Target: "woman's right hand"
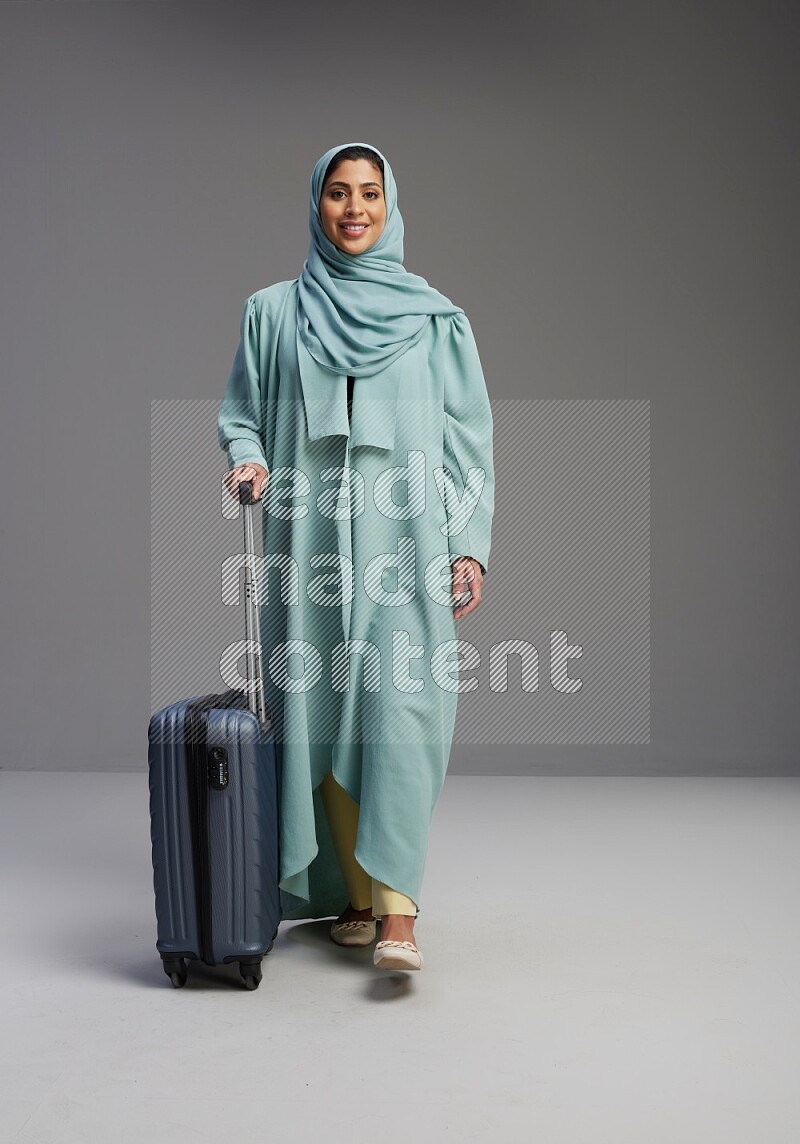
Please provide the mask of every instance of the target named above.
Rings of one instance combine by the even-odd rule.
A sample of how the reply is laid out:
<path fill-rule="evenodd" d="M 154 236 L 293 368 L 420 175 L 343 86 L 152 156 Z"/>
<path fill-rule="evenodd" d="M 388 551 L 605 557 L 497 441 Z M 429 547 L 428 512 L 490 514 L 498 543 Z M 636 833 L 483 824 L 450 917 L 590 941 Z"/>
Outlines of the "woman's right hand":
<path fill-rule="evenodd" d="M 269 478 L 268 470 L 258 463 L 247 462 L 228 471 L 223 478 L 225 485 L 233 499 L 239 500 L 238 486 L 241 481 L 251 481 L 253 485 L 253 497 L 255 501 L 259 500 Z"/>

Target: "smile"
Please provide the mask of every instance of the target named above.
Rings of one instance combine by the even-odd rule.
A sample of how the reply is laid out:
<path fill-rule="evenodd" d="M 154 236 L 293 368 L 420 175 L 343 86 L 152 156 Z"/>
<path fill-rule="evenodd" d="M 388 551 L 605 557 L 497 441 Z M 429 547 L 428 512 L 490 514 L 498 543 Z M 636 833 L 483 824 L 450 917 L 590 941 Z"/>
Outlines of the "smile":
<path fill-rule="evenodd" d="M 367 229 L 367 224 L 340 224 L 342 230 L 350 234 L 359 234 Z"/>

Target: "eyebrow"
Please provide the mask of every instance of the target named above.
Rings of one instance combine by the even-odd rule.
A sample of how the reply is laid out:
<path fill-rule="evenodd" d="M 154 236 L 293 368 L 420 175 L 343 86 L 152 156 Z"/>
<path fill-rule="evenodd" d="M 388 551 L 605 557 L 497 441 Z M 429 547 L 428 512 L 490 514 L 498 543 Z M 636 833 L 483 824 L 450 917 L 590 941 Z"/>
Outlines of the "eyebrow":
<path fill-rule="evenodd" d="M 350 184 L 344 181 L 336 180 L 328 184 L 329 187 L 336 186 L 341 186 L 350 189 Z M 381 184 L 374 181 L 370 181 L 368 182 L 364 182 L 359 185 L 362 187 L 366 187 L 373 186 L 381 188 Z"/>

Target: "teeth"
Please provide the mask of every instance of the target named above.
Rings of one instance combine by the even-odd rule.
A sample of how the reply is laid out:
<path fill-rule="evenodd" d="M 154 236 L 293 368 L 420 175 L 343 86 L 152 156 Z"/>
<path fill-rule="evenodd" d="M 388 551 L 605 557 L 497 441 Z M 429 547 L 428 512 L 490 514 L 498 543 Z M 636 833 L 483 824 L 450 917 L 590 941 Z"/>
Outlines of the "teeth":
<path fill-rule="evenodd" d="M 349 225 L 343 224 L 343 229 L 350 230 L 361 230 L 366 229 L 366 224 L 353 225 Z"/>

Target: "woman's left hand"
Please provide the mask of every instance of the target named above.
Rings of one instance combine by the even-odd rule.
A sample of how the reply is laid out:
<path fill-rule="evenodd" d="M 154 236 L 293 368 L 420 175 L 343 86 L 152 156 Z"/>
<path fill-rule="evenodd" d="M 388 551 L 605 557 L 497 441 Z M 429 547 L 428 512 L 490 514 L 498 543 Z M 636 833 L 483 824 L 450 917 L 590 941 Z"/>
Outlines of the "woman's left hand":
<path fill-rule="evenodd" d="M 472 596 L 466 604 L 458 604 L 454 607 L 453 614 L 455 619 L 461 619 L 480 605 L 482 591 L 483 575 L 479 562 L 471 557 L 461 557 L 451 563 L 453 578 L 453 594 L 457 602 L 463 598 L 464 589 L 467 585 Z"/>

